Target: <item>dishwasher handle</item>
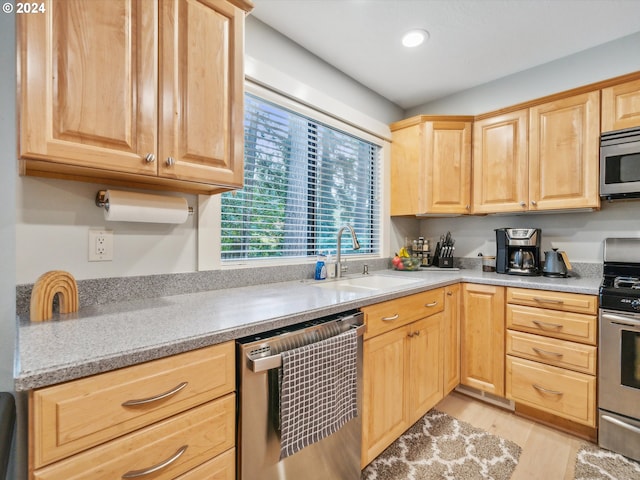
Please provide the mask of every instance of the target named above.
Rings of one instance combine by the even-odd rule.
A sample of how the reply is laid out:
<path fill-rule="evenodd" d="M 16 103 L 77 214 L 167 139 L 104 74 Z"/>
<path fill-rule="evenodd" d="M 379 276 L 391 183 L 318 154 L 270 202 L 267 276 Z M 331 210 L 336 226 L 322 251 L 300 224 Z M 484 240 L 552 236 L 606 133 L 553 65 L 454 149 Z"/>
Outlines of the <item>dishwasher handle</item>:
<path fill-rule="evenodd" d="M 280 354 L 277 354 L 259 358 L 251 358 L 247 353 L 247 363 L 249 370 L 255 373 L 265 372 L 271 369 L 282 367 L 282 358 Z M 365 324 L 355 327 L 357 336 L 362 336 L 366 328 Z"/>

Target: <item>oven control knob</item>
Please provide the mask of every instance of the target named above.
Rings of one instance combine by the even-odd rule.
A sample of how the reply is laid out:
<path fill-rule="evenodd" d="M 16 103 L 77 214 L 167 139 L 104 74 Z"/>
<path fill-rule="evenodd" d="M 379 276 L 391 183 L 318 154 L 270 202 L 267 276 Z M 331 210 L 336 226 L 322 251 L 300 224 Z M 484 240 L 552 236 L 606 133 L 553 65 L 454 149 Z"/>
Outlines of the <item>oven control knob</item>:
<path fill-rule="evenodd" d="M 631 303 L 631 307 L 635 310 L 640 310 L 640 299 L 634 299 Z"/>

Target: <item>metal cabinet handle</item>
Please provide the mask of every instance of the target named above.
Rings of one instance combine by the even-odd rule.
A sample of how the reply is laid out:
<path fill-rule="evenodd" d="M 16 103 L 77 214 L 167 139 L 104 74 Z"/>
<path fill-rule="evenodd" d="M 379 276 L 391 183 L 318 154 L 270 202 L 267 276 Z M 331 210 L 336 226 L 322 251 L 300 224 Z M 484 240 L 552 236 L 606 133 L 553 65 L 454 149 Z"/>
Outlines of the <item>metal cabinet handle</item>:
<path fill-rule="evenodd" d="M 150 397 L 142 399 L 135 399 L 123 402 L 121 405 L 124 406 L 133 406 L 146 404 L 161 400 L 176 394 L 187 386 L 189 382 L 183 382 L 178 385 L 172 389 L 163 393 Z"/>
<path fill-rule="evenodd" d="M 447 291 L 446 294 L 448 296 L 452 296 L 453 294 L 453 292 L 451 291 Z"/>
<path fill-rule="evenodd" d="M 543 322 L 537 320 L 533 320 L 532 323 L 543 329 L 544 329 L 545 326 L 549 328 L 554 328 L 559 329 L 563 328 L 563 325 L 559 324 L 558 324 Z"/>
<path fill-rule="evenodd" d="M 155 156 L 153 153 L 149 153 L 145 156 L 145 160 L 147 163 L 151 163 L 155 161 Z"/>
<path fill-rule="evenodd" d="M 521 207 L 525 207 L 526 206 L 526 202 L 522 201 L 521 200 L 520 205 Z"/>
<path fill-rule="evenodd" d="M 552 390 L 547 389 L 538 385 L 534 383 L 534 384 L 531 385 L 536 389 L 544 393 L 546 393 L 556 395 L 563 395 L 563 392 Z"/>
<path fill-rule="evenodd" d="M 411 338 L 415 336 L 420 336 L 420 331 L 414 331 L 416 332 L 409 333 L 408 336 L 409 337 Z"/>
<path fill-rule="evenodd" d="M 122 475 L 121 479 L 128 479 L 142 477 L 158 471 L 170 465 L 180 458 L 184 454 L 188 447 L 188 445 L 184 445 L 177 450 L 171 457 L 157 464 L 147 468 L 138 470 L 133 470 L 129 471 Z"/>
<path fill-rule="evenodd" d="M 532 200 L 531 203 L 534 207 L 535 206 L 537 205 L 537 202 L 534 200 Z"/>
<path fill-rule="evenodd" d="M 559 358 L 564 356 L 562 353 L 553 352 L 544 350 L 534 347 L 532 347 L 532 350 L 538 354 L 544 356 L 554 356 Z"/>
<path fill-rule="evenodd" d="M 436 306 L 438 302 L 436 301 L 434 301 L 434 302 L 423 305 L 426 307 L 432 307 Z"/>
<path fill-rule="evenodd" d="M 175 159 L 171 156 L 167 158 L 166 163 L 167 166 L 171 167 L 175 165 Z"/>
<path fill-rule="evenodd" d="M 470 204 L 467 204 L 466 206 L 466 210 L 470 210 Z"/>
<path fill-rule="evenodd" d="M 393 321 L 399 318 L 399 314 L 398 313 L 390 317 L 382 317 L 382 320 L 385 321 Z"/>
<path fill-rule="evenodd" d="M 552 299 L 541 297 L 533 297 L 534 302 L 543 303 L 562 304 L 564 304 L 564 300 Z"/>

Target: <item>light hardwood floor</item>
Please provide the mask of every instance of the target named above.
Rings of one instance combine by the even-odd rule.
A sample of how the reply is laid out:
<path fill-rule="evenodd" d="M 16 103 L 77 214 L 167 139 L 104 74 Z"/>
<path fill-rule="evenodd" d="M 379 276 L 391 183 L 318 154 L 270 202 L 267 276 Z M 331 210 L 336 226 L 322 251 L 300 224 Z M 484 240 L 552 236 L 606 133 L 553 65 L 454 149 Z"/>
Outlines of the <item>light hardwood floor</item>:
<path fill-rule="evenodd" d="M 484 430 L 513 441 L 522 447 L 522 452 L 517 466 L 511 480 L 572 480 L 574 476 L 575 457 L 577 452 L 584 440 L 566 433 L 561 432 L 516 415 L 510 411 L 494 406 L 453 391 L 434 408 Z"/>

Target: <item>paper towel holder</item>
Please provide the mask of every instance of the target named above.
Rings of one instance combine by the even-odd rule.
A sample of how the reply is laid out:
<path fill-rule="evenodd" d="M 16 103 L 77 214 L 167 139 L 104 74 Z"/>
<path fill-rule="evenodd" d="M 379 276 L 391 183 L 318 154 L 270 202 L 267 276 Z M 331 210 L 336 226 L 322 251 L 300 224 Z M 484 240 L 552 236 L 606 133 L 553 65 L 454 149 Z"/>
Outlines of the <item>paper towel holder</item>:
<path fill-rule="evenodd" d="M 96 206 L 106 208 L 107 210 L 109 209 L 109 205 L 107 199 L 106 201 L 106 196 L 107 190 L 99 190 L 96 195 L 95 202 Z M 188 215 L 191 216 L 193 215 L 193 207 L 189 206 L 188 209 Z"/>

